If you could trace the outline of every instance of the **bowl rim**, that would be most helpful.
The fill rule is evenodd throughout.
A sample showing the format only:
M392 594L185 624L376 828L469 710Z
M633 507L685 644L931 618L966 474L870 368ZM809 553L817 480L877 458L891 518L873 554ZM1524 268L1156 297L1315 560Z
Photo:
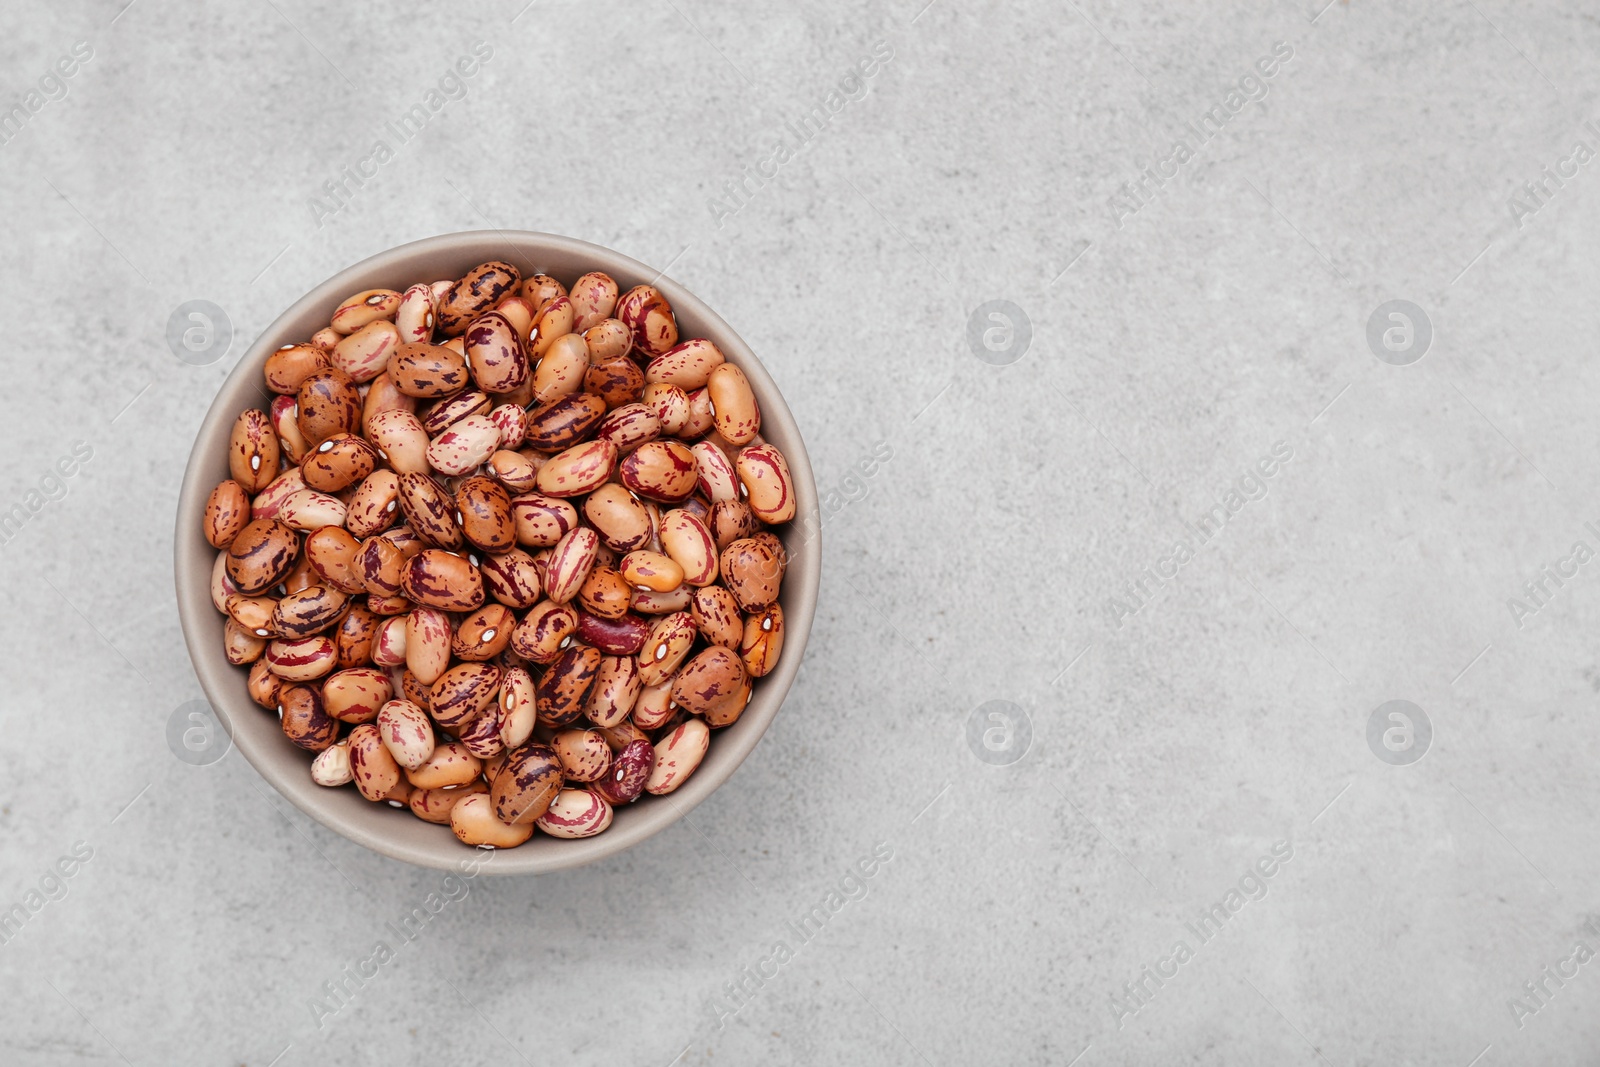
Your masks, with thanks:
M494 229L440 234L393 247L350 265L312 287L267 326L227 373L195 434L178 498L173 554L178 610L186 647L203 692L234 746L277 792L323 826L382 855L421 867L449 870L473 868L498 875L539 874L581 866L621 853L672 826L729 779L761 740L795 680L806 649L820 586L820 515L814 477L799 427L774 379L738 333L707 304L675 280L624 253L569 236L536 231ZM415 285L426 268L412 265L429 257L454 257L467 269L486 261L505 258L522 268L552 255L573 257L615 277L624 291L632 284L651 284L663 293L679 318L698 320L697 335L707 337L748 376L761 408L763 439L779 439L793 479L797 502L796 519L778 531L790 555L784 582L785 646L777 668L758 682L754 696L736 724L716 730L704 763L677 791L627 807L628 816L595 837L566 841L537 834L524 847L496 850L493 864L482 864L483 853L462 844L441 825L438 850L374 831L336 816L332 797L345 791L316 786L298 763L272 754L267 745L275 743L288 753L299 752L274 729L267 743L236 727L235 714L265 715L243 688L245 671L228 663L215 643L201 637L202 618L220 619L211 600L210 582L217 551L204 540L199 519L232 424L242 410L271 397L258 381L267 355L282 345L305 340L287 335L297 321L364 289L388 287L379 277Z

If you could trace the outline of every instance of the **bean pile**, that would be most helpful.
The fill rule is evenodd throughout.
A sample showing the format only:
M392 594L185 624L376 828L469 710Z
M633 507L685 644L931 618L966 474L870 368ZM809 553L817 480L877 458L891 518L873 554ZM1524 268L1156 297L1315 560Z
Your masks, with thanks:
M211 491L203 518L205 537L217 550L211 599L227 617L224 642L228 662L248 667L250 696L279 715L286 739L312 754L312 780L412 811L471 845L514 847L538 830L561 839L591 836L609 827L616 806L677 789L700 766L713 729L734 723L782 652L785 619L777 601L788 557L770 528L795 517L794 488L784 456L760 437L761 414L746 375L706 339L682 340L668 300L647 284L624 291L605 273L586 273L571 285L494 260L454 280L353 294L309 340L277 349L264 365L270 410L244 410L231 431L228 478Z

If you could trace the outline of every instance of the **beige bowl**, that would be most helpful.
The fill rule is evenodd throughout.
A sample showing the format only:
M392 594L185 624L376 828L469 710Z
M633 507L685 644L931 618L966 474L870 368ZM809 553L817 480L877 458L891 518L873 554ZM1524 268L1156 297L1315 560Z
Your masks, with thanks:
M541 873L582 865L616 854L667 828L723 784L756 746L783 702L802 660L817 601L820 567L816 489L802 435L771 377L734 330L693 294L639 262L611 250L571 238L535 232L476 231L428 238L374 256L321 283L278 318L246 353L221 388L200 429L184 478L176 521L175 566L179 614L193 664L206 695L239 750L266 780L300 809L334 831L387 856L427 867L451 869L481 853L459 842L447 827L424 823L406 811L364 801L353 787L330 789L314 785L309 775L311 756L282 736L276 715L257 706L247 694L245 670L226 663L222 645L224 619L211 604L208 584L216 553L202 537L201 515L209 491L228 475L227 446L232 424L247 406L265 407L270 400L261 380L266 357L283 344L304 341L327 322L340 301L357 292L458 277L477 264L493 259L510 261L526 274L543 271L568 283L591 269L609 273L624 291L637 284L654 284L672 304L682 338L706 337L745 372L762 408L762 435L786 455L795 483L797 519L778 532L791 557L781 597L786 623L785 646L777 669L757 682L748 708L735 725L716 731L699 771L674 793L663 797L648 796L617 810L611 827L591 839L559 840L538 833L522 847L503 851L482 870L497 874Z

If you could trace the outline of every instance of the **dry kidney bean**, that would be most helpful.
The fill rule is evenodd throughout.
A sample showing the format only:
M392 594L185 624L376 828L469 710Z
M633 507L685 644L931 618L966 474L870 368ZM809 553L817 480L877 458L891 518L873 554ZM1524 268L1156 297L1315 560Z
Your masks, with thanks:
M244 488L236 481L229 479L218 484L209 495L205 508L203 526L207 541L213 548L226 549L250 521L249 498Z
M242 412L229 439L228 478L213 489L200 522L215 549L212 602L225 615L224 656L249 671L248 690L256 704L280 711L286 737L316 754L310 776L330 789L353 783L367 800L391 802L477 846L514 847L537 830L561 838L603 832L618 805L676 789L699 766L713 730L735 722L782 653L784 545L768 528L795 517L794 483L782 453L761 439L760 407L748 378L707 339L680 339L670 304L652 285L621 289L608 275L587 273L572 284L491 261L456 279L354 293L330 310L330 325L269 355L263 373L271 410Z

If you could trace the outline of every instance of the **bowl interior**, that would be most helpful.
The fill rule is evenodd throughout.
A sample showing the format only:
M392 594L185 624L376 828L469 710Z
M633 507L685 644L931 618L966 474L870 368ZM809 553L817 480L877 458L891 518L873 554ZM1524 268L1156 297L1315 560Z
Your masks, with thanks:
M222 650L224 619L210 603L209 582L216 551L205 542L200 522L206 496L228 473L226 451L232 424L245 407L266 408L272 399L261 379L266 356L283 344L304 341L327 323L338 302L357 292L457 277L490 258L508 261L527 274L543 271L569 284L588 270L609 273L624 291L637 284L654 284L672 304L682 338L706 337L747 374L762 410L762 436L783 451L794 477L798 518L779 530L790 560L780 599L786 622L785 646L776 670L756 683L752 701L736 724L713 732L711 745L698 771L672 795L645 798L617 810L612 826L592 839L560 840L537 833L525 845L501 852L483 871L498 874L540 873L585 864L626 849L672 824L727 779L756 745L784 699L802 659L815 608L820 563L815 482L798 428L769 374L731 327L692 294L639 262L608 249L561 236L529 232L478 231L428 238L375 256L320 284L278 318L239 361L213 402L197 436L180 495L175 538L175 563L179 613L193 664L206 695L241 753L285 797L322 824L380 853L418 865L451 870L479 853L458 841L447 827L423 823L406 811L364 801L353 787L330 789L314 785L309 776L310 755L286 741L275 714L258 707L247 693L245 670L228 664Z

